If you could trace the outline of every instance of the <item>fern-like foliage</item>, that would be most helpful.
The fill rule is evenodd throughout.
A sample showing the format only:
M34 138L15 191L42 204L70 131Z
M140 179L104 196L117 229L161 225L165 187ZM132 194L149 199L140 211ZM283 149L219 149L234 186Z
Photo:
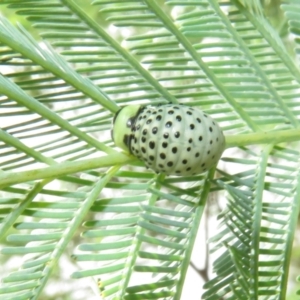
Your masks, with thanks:
M196 236L209 193L213 191L223 191L229 203L220 216L220 231L212 241L212 250L221 253L214 263L214 277L205 284L203 299L285 299L292 245L299 213L300 182L299 143L300 133L299 127L300 109L299 97L300 73L295 61L299 52L299 3L291 0L282 6L295 44L296 54L294 59L278 34L266 19L259 1L175 0L160 1L146 0L96 0L92 2L68 0L3 0L0 4L7 10L24 17L35 38L20 24L15 25L2 15L0 22L0 168L0 237L8 242L1 250L2 255L13 256L20 255L23 260L14 272L2 275L1 299L38 299L60 258L80 229L81 235L78 247L71 252L78 271L73 272L72 278L91 278L96 298L115 299L180 299ZM201 108L219 122L227 138L228 145L237 145L238 157L227 150L223 157L224 167L193 177L168 177L146 170L141 162L115 148L110 136L112 118L121 106L133 104L154 104L167 102L180 103ZM264 136L279 133L276 141L265 145Z

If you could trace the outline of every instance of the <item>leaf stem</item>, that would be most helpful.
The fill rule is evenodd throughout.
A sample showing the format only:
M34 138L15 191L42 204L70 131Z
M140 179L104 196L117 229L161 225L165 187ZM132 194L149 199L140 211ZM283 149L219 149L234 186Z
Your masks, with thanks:
M0 226L0 240L4 239L7 232L13 225L16 221L17 219L28 206L32 201L41 191L44 187L46 185L52 180L50 179L45 179L35 184L35 185L19 205L14 208L4 219Z
M195 210L193 223L191 227L191 232L190 230L189 236L186 253L185 254L180 272L179 283L178 281L176 295L174 296L174 300L180 300L184 283L186 276L187 271L190 264L192 252L194 248L194 244L196 239L200 223L205 209L208 196L210 191L211 181L214 176L215 170L213 167L209 172L204 184L200 195L199 202Z
M27 171L11 172L0 172L0 188L3 188L9 185L48 178L57 178L65 175L98 168L107 167L118 165L124 165L132 162L137 159L124 153L118 152L101 157L75 161L68 161L55 165L43 168L35 169ZM233 135L226 136L226 148L229 148L239 146L245 146L259 144L275 144L287 142L298 141L300 140L300 128L280 131L260 132L247 134Z
M290 130L275 131L261 132L246 134L234 135L230 135L226 136L226 148L230 148L238 146L244 146L260 144L274 144L283 143L287 142L300 141L300 129L288 129Z
M76 173L82 171L90 170L102 167L107 167L120 165L127 164L135 160L135 158L131 156L127 155L123 153L118 153L101 157L82 160L74 161L75 162L69 161L63 162L59 164L43 168L35 169L27 171L11 172L0 172L0 189L14 184L26 182L34 180L39 180L47 178L58 178L68 174Z
M80 206L79 210L74 214L74 218L68 222L68 226L64 232L62 238L58 241L56 246L54 250L51 254L49 261L47 262L43 271L43 277L40 284L37 288L36 293L38 299L38 295L40 295L52 272L59 259L76 232L82 223L85 217L89 211L91 207L103 189L111 179L117 171L119 169L116 167L112 167L107 173L107 174L98 180L93 187L93 189L89 192L88 197L84 200Z
M279 93L267 75L243 40L241 35L235 30L229 20L225 16L216 0L210 3L214 8L217 13L221 16L223 22L226 26L227 30L234 38L238 43L240 47L246 55L249 60L251 60L251 65L254 69L256 74L260 77L262 82L266 85L267 89L272 95L273 99L277 102L279 108L283 111L285 116L290 120L291 124L295 127L299 127L299 122L296 117L290 109L285 101ZM240 1L232 0L246 16L252 23L255 28L260 30L264 38L268 40L271 44L276 52L286 63L290 62L290 59L285 59L289 57L273 40L273 38L270 39L270 32L264 30L264 26L260 23L258 18L254 18L252 14L238 2ZM271 33L274 35L277 33L273 32Z
M283 253L285 254L283 259L282 270L282 276L280 282L280 286L279 290L280 292L279 296L283 300L287 292L287 288L290 272L289 274L289 270L291 265L291 261L293 246L293 242L295 238L295 234L297 230L298 225L298 221L300 210L300 185L298 184L300 181L300 172L298 172L297 179L294 183L294 195L293 200L291 203L290 209L291 213L289 219L290 219L287 230L287 234L286 241L284 244L284 249ZM299 162L298 165L299 166Z
M46 49L38 45L30 36L22 26L19 26L23 31L18 30L3 17L0 20L0 42L10 47L18 53L20 53L25 57L31 60L35 63L64 81L94 100L112 112L116 113L119 109L116 103L112 101L94 84L87 78L82 76L71 68L69 64L48 45Z
M267 170L268 162L269 155L272 149L272 145L268 145L262 152L257 167L255 177L255 181L254 185L255 189L253 193L253 208L252 213L253 219L252 223L251 246L250 274L251 278L251 287L253 299L259 299L259 272L261 271L260 264L260 256L259 258L260 250L260 246L261 230L263 203L262 199L264 194L265 180Z
M161 8L159 4L152 0L145 0L145 1L149 7L163 23L168 30L176 37L176 39L193 59L194 61L199 67L207 76L214 85L218 90L223 97L235 110L239 115L242 120L254 131L259 130L259 126L251 119L240 103L237 102L224 86L220 80L216 76L210 68L205 64L200 55L195 49L189 41L184 35L177 27L174 23Z
M133 55L124 48L113 38L111 36L107 31L102 28L82 9L75 2L71 0L62 0L63 3L83 21L97 34L106 41L109 45L115 49L115 51L125 59L127 63L129 63L133 69L137 71L147 82L151 84L153 88L161 94L164 98L173 103L178 103L178 100L151 75L140 63Z

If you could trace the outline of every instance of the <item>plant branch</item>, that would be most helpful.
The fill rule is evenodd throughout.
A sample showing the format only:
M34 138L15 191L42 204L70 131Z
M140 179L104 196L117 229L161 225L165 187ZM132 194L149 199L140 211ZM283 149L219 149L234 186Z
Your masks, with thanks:
M211 181L214 176L215 170L213 167L208 173L205 181L199 198L199 202L196 208L195 213L195 217L193 221L193 225L189 234L189 239L186 251L182 265L181 272L177 287L177 292L175 296L174 295L174 300L179 300L181 296L183 286L187 270L190 264L192 252L194 244L197 234L199 226L201 220L205 209L208 196L210 189Z
M236 135L232 135L226 136L226 148L230 148L238 146L243 146L259 144L276 144L283 143L287 142L300 141L300 129L289 129L289 130L262 132L246 134Z
M0 189L10 185L20 183L48 178L57 178L65 175L98 168L107 167L118 165L124 165L132 162L137 159L124 153L115 153L103 157L74 161L75 162L68 161L48 167L19 172L0 172ZM298 141L300 140L300 129L289 129L291 130L264 132L253 133L249 134L233 135L226 136L226 148L259 144L275 144L287 142Z
M105 107L112 112L117 112L119 108L116 103L112 101L95 85L87 78L82 76L71 68L69 64L48 45L47 48L39 46L21 26L19 26L23 32L18 30L6 19L3 16L0 20L0 42L10 47L15 51L22 54L22 55L51 73L60 78L82 92L88 97L92 98L98 103Z
M215 75L211 69L205 64L199 54L184 35L167 15L155 1L149 0L145 0L147 4L156 15L164 24L167 29L175 36L177 40L187 52L192 57L194 61L199 67L207 76L219 91L223 97L235 110L239 115L242 120L254 131L259 130L259 126L254 122L244 110L243 106L234 99L234 98L228 91L221 82Z
M197 268L197 267L191 260L190 265L198 274L204 281L205 282L207 282L209 280L207 272L208 270L206 268L202 269Z
M151 73L146 70L135 57L117 42L107 31L102 28L82 9L72 0L63 0L62 2L67 6L82 20L96 33L104 39L109 45L115 49L117 53L121 55L126 61L128 63L149 83L161 94L164 98L173 103L178 103L177 99L152 76Z
M59 164L48 167L19 172L0 172L0 189L14 184L26 182L34 180L39 180L47 178L57 178L65 175L98 168L114 166L127 164L135 160L135 158L131 156L127 155L123 153L118 153L101 157L75 161L73 162L69 161L63 162Z
M51 254L50 259L46 264L43 273L43 278L40 283L41 283L37 288L36 294L40 295L52 272L59 259L77 230L79 228L88 212L100 193L117 171L117 166L108 171L106 175L98 179L93 188L90 192L88 196L82 203L78 211L74 214L74 218L69 222L67 227L61 239L58 241L54 250Z

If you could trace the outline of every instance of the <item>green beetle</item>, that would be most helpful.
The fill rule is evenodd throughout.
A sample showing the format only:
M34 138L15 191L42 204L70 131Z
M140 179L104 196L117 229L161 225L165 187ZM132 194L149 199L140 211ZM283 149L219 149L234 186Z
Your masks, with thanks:
M173 104L162 104L164 105L151 106L133 105L122 108L116 115L113 122L112 138L117 146L130 153L146 163L145 165L158 173L163 173L167 175L174 175L185 176L194 175L205 172L213 166L217 164L225 148L225 139L222 131L218 124L209 116L197 108L193 108L188 106Z

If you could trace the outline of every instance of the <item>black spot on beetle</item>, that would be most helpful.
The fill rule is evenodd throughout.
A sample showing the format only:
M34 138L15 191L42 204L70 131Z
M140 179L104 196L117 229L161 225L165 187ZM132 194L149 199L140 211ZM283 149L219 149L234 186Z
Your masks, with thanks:
M160 121L162 117L161 115L158 115L156 118L157 121Z
M169 167L172 167L173 165L173 161L172 163L171 161L167 163L168 168Z
M189 111L185 112L189 115L192 115L192 112Z
M155 147L155 142L154 141L150 141L149 143L149 147L152 149L156 148Z
M165 125L165 127L170 128L172 126L172 122L170 121L168 121Z
M197 123L201 123L201 122L200 118L196 118L196 120L199 122Z
M187 164L187 160L185 158L182 162L183 164Z
M191 147L188 147L187 150L189 153L191 151Z
M160 153L160 157L161 159L165 159L166 157L165 153Z
M146 122L146 124L150 124L152 121L152 119L148 119Z
M143 135L145 135L147 134L147 129L143 129L143 133L142 131Z
M201 136L199 136L199 141L202 141L203 137Z
M154 160L154 156L150 155L149 158L152 162Z
M163 148L167 148L168 144L167 142L163 142L162 145Z
M193 141L191 137L188 141L190 142L188 143L192 143Z
M173 110L169 110L168 113L169 114L171 115L175 113L174 112Z
M141 140L144 144L146 142L146 138L143 136L141 139Z
M164 133L163 136L166 140L169 136L169 133Z
M158 132L158 128L157 127L153 127L152 129L152 133L155 134Z
M141 151L144 153L146 153L146 149L143 147L141 147Z
M190 128L192 131L195 127L195 125L194 124L190 124Z
M177 147L173 147L172 149L172 153L175 153L173 154L177 153Z
M197 152L195 155L195 157L199 157L200 154Z
M191 167L189 167L185 170L188 171L192 170L191 169Z
M182 119L181 116L177 115L176 118L176 119L179 123Z
M213 131L212 127L209 127L209 131L212 132Z
M174 134L176 138L179 138L180 137L180 133L177 131L178 132L174 132L176 133Z

